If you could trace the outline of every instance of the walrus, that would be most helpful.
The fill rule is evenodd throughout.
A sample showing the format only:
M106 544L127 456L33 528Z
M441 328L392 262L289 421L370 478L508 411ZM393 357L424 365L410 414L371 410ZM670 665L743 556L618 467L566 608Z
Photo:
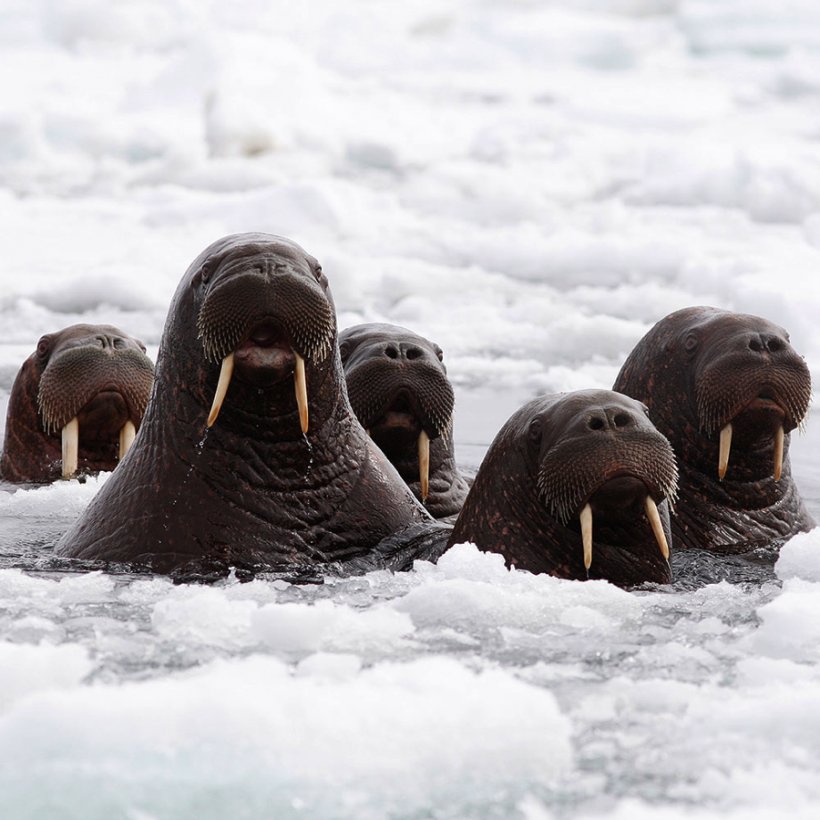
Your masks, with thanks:
M337 343L336 314L327 279L318 261L289 239L260 232L227 236L207 247L188 268L173 298L159 348L154 389L141 428L127 457L56 547L59 555L143 565L156 572L171 572L201 565L234 566L262 570L290 565L336 563L364 556L385 537L432 521L376 445L368 437L349 406Z
M110 325L76 324L40 337L35 350L24 362L14 381L8 405L3 452L0 462L0 474L6 481L42 483L95 472L112 470L127 452L141 423L153 383L153 366L141 341Z
M601 578L623 587L648 582L671 582L669 508L676 494L677 472L672 447L651 423L642 403L608 390L584 390L535 398L513 414L494 439L478 471L447 546L469 540L484 551L502 554L508 566L569 579Z
M362 424L408 485L413 493L433 516L440 519L459 513L470 486L456 467L452 435L454 395L439 346L405 328L389 324L370 323L353 326L339 332L339 344L351 406Z
M658 322L638 343L625 361L613 388L645 403L656 426L667 437L675 450L680 472L679 496L671 527L677 548L699 548L726 553L740 553L775 544L814 526L792 478L788 454L790 434L806 416L811 394L810 373L802 357L792 348L787 331L763 318L709 307L691 307L674 312Z

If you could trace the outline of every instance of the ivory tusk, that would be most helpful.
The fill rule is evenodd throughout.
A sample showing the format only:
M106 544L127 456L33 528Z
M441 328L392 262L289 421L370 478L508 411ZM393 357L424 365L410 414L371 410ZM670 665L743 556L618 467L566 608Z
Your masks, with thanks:
M727 471L731 447L732 435L732 426L729 422L721 431L720 435L718 473L720 479L723 479Z
M223 359L216 391L208 418L206 422L208 429L214 424L221 410L223 402L231 381L234 367L234 354L230 353Z
M304 359L299 354L294 351L295 361L294 381L295 387L296 401L298 406L301 429L303 435L307 433L309 425L309 415L308 400Z
M429 493L429 470L430 440L426 432L422 430L418 439L418 449L421 499L425 503Z
M78 465L79 445L79 422L77 417L73 417L62 429L62 477L69 478L77 472Z
M583 554L585 567L588 571L592 562L593 518L591 506L588 502L581 511L580 517L583 545Z
M780 425L775 435L774 456L774 478L777 482L780 480L782 473L782 469L784 449L784 431L782 425Z
M666 560L669 561L669 548L657 506L651 497L647 496L645 502L645 510L653 532L661 553Z
M136 433L136 429L134 424L131 420L127 420L120 431L119 438L119 453L118 457L121 461L130 448L134 440Z

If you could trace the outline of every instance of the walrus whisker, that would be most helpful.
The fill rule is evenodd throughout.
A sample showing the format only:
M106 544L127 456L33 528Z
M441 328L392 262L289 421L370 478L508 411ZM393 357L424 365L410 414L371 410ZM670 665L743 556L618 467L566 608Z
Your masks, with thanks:
M656 504L651 496L647 495L645 501L645 507L646 513L662 555L668 562L669 558L669 546L663 528L659 512Z
M774 469L773 473L775 481L779 481L781 477L784 452L784 445L785 435L782 423L778 428L775 434L774 451Z
M75 415L62 429L62 477L69 478L77 472L79 451L79 421Z
M718 474L721 481L725 476L727 471L732 441L732 423L727 423L722 429L720 435L719 451L718 470Z
M121 460L129 450L133 442L136 435L136 429L134 424L131 420L127 420L120 431L119 438L119 459Z
M206 423L209 429L215 422L219 414L225 397L230 384L234 368L234 354L230 353L223 359L216 391L208 418Z
M426 502L429 492L430 443L430 439L426 432L422 430L419 435L418 440L418 450L420 481L420 490L422 502Z
M303 434L307 433L309 425L309 411L304 359L294 350L295 363L294 380L296 400L299 412L301 430Z
M581 511L580 517L583 545L583 558L586 571L590 568L592 561L593 529L593 517L591 505L587 502Z

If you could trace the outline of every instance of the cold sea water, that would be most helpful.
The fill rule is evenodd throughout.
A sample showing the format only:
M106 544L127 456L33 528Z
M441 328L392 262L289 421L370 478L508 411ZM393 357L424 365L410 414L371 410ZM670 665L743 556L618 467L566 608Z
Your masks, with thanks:
M319 258L331 282L341 326L372 320L407 325L440 343L457 393L455 439L460 462L475 469L497 429L521 403L536 393L611 385L624 357L653 322L680 306L704 304L765 316L785 326L820 384L820 7L812 0L514 0L457 0L221 3L180 0L7 0L0 8L0 225L0 409L3 415L14 375L41 335L79 321L112 323L142 338L155 358L169 299L188 263L211 241L227 233L258 229L290 236ZM174 585L164 577L94 572L49 562L50 547L108 476L0 492L0 819L163 820L170 818L815 818L820 807L820 533L803 534L785 545L776 564L743 584L724 581L624 591L602 582L568 582L505 569L502 560L465 544L407 574L384 573L298 586L279 580ZM820 517L820 418L814 413L790 443L794 472L811 511Z

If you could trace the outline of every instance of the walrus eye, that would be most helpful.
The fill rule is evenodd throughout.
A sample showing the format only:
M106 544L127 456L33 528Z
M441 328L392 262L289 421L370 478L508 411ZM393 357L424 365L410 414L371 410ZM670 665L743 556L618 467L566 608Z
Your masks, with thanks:
M321 282L323 277L323 271L321 265L317 265L313 272L317 282Z
M440 362L443 362L443 352L441 348L437 345L434 345L434 347L437 357Z
M339 346L340 354L343 364L345 363L350 354L352 345L348 340L344 340L346 341L341 342Z
M699 342L698 337L694 334L689 334L684 341L684 348L686 352L690 354L694 352L698 346Z
M210 279L212 272L212 266L207 260L196 273L193 278L193 284L195 287L199 287L203 285L207 285Z
M542 431L541 418L535 418L530 422L528 430L528 438L530 442L535 443L540 442Z
M36 351L38 356L42 358L46 356L49 352L51 344L50 337L44 335L39 341L37 345Z

